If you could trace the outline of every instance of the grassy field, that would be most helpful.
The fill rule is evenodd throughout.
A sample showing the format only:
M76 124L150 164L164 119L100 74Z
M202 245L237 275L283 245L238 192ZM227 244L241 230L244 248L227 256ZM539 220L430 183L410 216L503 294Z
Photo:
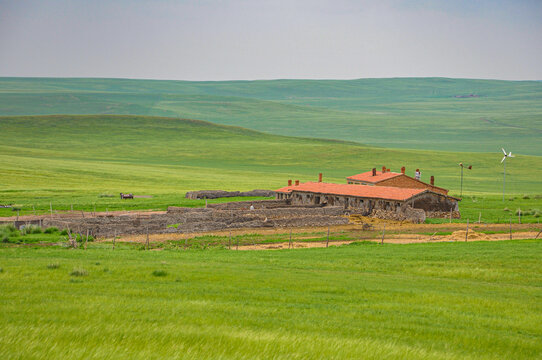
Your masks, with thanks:
M467 217L478 219L479 211L487 221L507 220L519 209L532 212L529 219L536 222L535 211L542 209L542 156L518 156L510 161L507 168L507 200L503 203L498 194L502 191L502 167L499 154L435 152L376 148L348 142L277 136L236 127L222 126L200 121L152 117L100 115L76 116L0 117L0 130L3 140L0 146L0 204L12 204L22 209L19 214L47 213L52 205L54 210L81 210L164 209L169 205L202 206L205 202L184 199L185 191L204 189L247 190L256 188L273 189L286 185L287 180L316 181L319 172L323 172L325 182L344 182L347 176L385 165L397 172L404 165L410 175L417 168L421 168L423 180L435 175L436 184L451 189L452 194L459 195L459 162L467 162L475 167L464 175L464 200L461 205ZM153 196L149 198L120 201L119 192ZM17 214L10 209L0 209L0 216L12 216Z
M0 115L77 114L113 114L150 115L199 119L221 124L234 125L280 135L339 139L384 147L459 151L498 152L502 146L518 154L542 155L542 147L538 145L542 130L542 82L530 81L510 81L428 78L373 79L348 80L288 80L203 82L101 79L9 78L0 78ZM474 93L480 97L456 98Z
M376 359L493 359L497 358L536 359L542 354L542 303L541 240L506 242L450 243L407 245L381 245L362 243L337 248L263 252L239 252L223 250L191 251L165 251L109 250L92 247L88 250L17 248L0 248L0 352L2 358L139 359L179 358L184 359L237 359L260 358L290 359L353 358Z

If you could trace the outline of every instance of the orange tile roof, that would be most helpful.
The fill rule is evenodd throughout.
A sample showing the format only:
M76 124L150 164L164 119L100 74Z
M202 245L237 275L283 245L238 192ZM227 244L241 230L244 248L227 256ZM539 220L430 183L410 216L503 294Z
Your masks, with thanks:
M276 190L276 192L289 193L293 191L299 191L326 194L350 196L358 197L384 199L391 200L404 201L409 199L415 195L428 191L427 189L414 189L393 187L347 184L340 184L313 182L308 182L295 186L289 186Z
M347 179L370 182L371 183L375 183L402 175L402 173L388 172L383 173L380 171L376 171L376 175L374 177L372 174L372 170L367 172L347 177Z

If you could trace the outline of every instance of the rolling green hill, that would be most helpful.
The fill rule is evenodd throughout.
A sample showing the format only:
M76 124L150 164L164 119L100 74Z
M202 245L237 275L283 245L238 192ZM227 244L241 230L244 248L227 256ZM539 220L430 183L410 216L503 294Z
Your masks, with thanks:
M192 118L228 125L234 125L280 135L338 139L385 147L473 152L498 152L502 146L519 154L542 155L539 139L542 135L542 82L423 78L339 80L285 80L202 82L106 79L4 78L0 78L0 115L75 114L124 114ZM457 97L472 94L478 97Z
M321 171L326 182L344 182L347 176L385 165L396 172L404 165L411 176L417 167L422 170L422 179L428 180L430 175L435 175L437 185L450 188L453 194L459 193L459 162L471 163L475 169L466 172L464 186L465 194L499 194L502 189L502 167L499 153L460 153L376 148L349 142L278 136L237 127L218 125L202 121L154 117L109 115L57 115L49 116L0 117L0 132L2 136L0 147L0 203L35 204L46 210L51 202L67 206L71 203L87 206L98 201L100 194L116 194L123 192L153 195L153 199L139 205L150 208L178 204L187 190L206 189L245 190L257 188L277 188L285 185L288 179L314 182ZM510 194L540 194L542 187L542 156L519 156L510 161L507 170L507 189Z

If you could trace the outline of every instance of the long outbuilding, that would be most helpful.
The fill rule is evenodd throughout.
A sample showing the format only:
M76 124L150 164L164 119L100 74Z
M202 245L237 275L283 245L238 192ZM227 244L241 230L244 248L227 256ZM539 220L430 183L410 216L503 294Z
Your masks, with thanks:
M381 186L350 184L339 184L319 182L313 182L299 183L297 180L295 185L290 185L276 190L276 199L289 199L293 205L320 205L343 206L347 208L355 208L360 210L364 213L369 214L374 210L400 211L404 207L409 207L426 211L438 211L443 212L458 211L458 199L427 188L406 188L390 186Z

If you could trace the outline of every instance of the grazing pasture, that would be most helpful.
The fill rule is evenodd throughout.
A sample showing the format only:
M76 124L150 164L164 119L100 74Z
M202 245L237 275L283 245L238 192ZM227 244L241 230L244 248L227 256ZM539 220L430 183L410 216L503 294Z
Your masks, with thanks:
M542 207L542 157L519 155L507 164L507 200L503 203L499 196L502 189L502 167L499 153L472 153L421 151L377 148L348 142L277 136L236 127L224 126L194 120L133 116L95 115L56 115L57 116L0 117L0 130L3 140L0 146L0 204L12 204L15 208L0 208L0 216L15 216L18 208L20 214L42 214L60 210L91 211L150 209L163 210L169 205L186 206L203 206L205 201L184 199L184 193L189 190L210 189L236 190L273 189L286 185L287 180L316 181L319 172L324 172L324 182L344 182L347 176L385 165L397 172L404 165L410 175L418 167L422 172L422 180L434 175L437 185L450 188L452 195L459 195L459 162L473 164L473 170L466 170L464 176L464 200L461 205L465 217L477 220L481 211L483 221L507 221L519 209L529 212L524 219L536 221ZM120 200L120 192L151 197Z
M119 359L214 359L218 358L333 359L493 359L497 358L536 359L542 352L542 267L542 240L399 245L362 243L319 249L238 252L225 250L149 251L100 249L95 244L86 251L57 248L0 248L0 351L4 358L55 358L88 359L112 357Z
M542 83L535 81L508 81L440 78L414 78L335 80L293 80L201 82L111 79L7 78L0 78L0 115L91 114L149 115L200 119L220 124L240 126L279 135L337 139L384 147L432 150L492 152L504 147L520 154L542 155L542 147L538 145L542 130Z

